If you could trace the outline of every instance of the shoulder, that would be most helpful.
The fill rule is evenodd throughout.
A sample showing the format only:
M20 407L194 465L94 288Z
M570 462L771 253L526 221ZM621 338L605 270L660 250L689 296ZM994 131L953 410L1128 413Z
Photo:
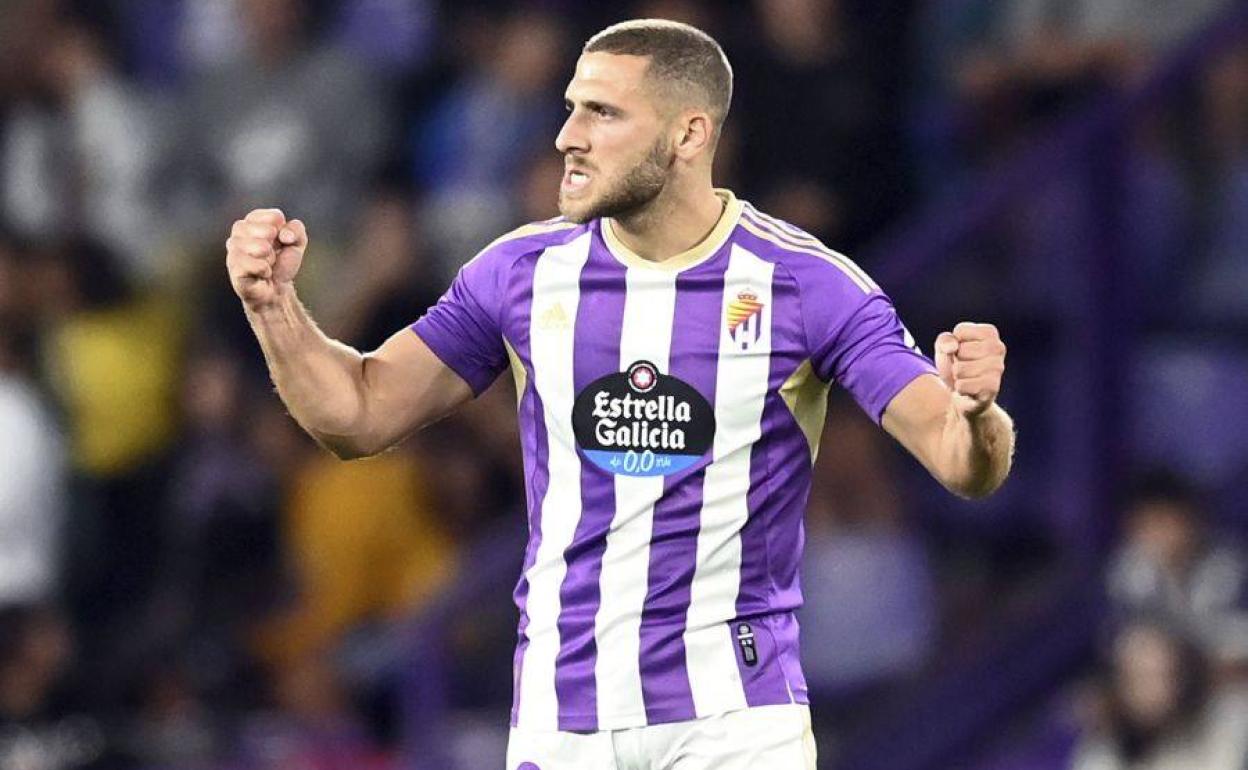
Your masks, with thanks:
M749 202L743 202L738 228L741 243L762 258L783 268L802 289L842 292L851 297L863 297L880 291L878 285L850 258L828 247L813 235L789 223L761 212Z
M525 224L500 236L483 248L464 266L465 270L507 270L524 257L540 253L549 248L570 242L586 232L589 225L571 222L560 216L553 219Z

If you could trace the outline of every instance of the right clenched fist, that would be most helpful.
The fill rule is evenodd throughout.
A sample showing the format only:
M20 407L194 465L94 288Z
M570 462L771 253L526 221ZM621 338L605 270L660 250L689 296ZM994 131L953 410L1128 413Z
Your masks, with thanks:
M247 214L245 218L234 222L230 236L227 240L227 267L234 290L250 310L260 311L272 306L286 293L291 291L292 282L300 267L307 244L307 233L304 225L299 219L287 220L280 209L256 209Z

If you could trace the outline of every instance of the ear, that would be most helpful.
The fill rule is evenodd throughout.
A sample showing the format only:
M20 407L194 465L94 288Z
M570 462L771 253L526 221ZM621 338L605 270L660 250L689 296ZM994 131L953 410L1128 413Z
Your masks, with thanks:
M675 144L675 151L677 156L685 160L690 160L702 153L709 151L712 145L714 133L714 125L709 115L704 112L698 111L683 114L678 122L679 128Z

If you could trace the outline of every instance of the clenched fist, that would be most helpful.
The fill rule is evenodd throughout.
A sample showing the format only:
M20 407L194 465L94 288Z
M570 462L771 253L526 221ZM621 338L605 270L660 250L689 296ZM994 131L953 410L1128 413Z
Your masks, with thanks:
M1006 348L995 325L964 322L958 324L951 332L940 333L935 344L935 358L940 377L953 394L954 405L963 415L980 415L994 403L1000 390L1005 364Z
M230 237L226 240L227 256L227 267L234 290L250 310L258 312L274 305L283 294L290 291L292 282L300 267L307 244L307 234L303 223L296 219L287 221L282 211L277 209L256 209L247 214L245 218L234 222Z

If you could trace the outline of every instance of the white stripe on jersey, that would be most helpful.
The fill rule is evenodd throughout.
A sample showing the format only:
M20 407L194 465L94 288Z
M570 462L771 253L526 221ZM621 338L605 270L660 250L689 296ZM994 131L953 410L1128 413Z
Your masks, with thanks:
M599 729L629 726L645 714L640 669L640 635L641 615L648 589L649 555L655 502L663 495L665 476L633 477L621 474L615 476L616 509L607 538L600 579L600 603L595 622L597 657L595 668ZM676 272L630 267L626 273L626 293L620 343L620 371L639 360L651 361L664 375L669 374L669 360L676 299ZM617 725L602 722L604 716L627 720Z
M534 729L558 729L558 702L555 687L555 665L560 646L557 622L561 610L560 591L567 569L563 554L572 541L581 513L580 460L576 453L571 418L575 394L573 374L574 323L555 328L544 328L537 322L544 308L561 306L569 319L577 318L580 273L589 256L592 235L587 232L569 243L545 249L535 265L530 324L530 351L535 387L543 403L545 429L547 433L549 482L540 510L541 540L536 557L527 574L529 589L526 605L529 621L525 632L530 640L521 665L519 726Z
M761 434L761 422L770 369L773 265L734 244L727 269L720 320L720 338L715 394L716 429L713 446L713 463L706 469L696 562L684 640L689 678L696 713L698 717L747 706L736 660L734 642L727 621L736 616L736 602L740 588L741 542L739 534L748 517L751 450ZM730 304L748 289L762 305L757 339L745 350L729 333L726 320Z

